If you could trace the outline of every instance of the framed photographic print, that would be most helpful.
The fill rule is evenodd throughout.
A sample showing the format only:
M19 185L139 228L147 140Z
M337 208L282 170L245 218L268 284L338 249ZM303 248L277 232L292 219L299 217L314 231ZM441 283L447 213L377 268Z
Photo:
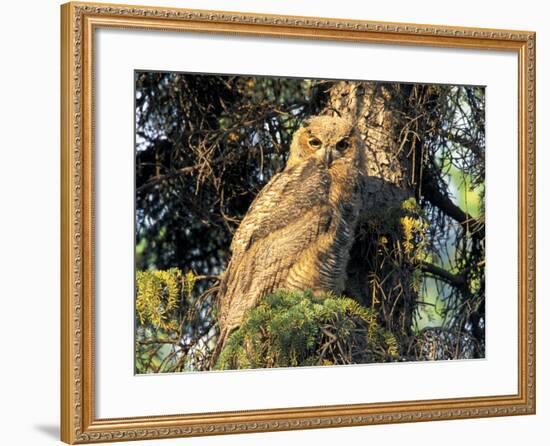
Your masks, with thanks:
M73 2L62 5L62 166L62 415L61 438L69 444L528 414L535 414L535 34L530 32L98 4Z

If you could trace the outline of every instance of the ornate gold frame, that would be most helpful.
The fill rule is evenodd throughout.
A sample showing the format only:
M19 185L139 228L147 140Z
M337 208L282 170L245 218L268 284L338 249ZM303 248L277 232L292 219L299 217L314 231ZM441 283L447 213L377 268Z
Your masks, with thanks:
M82 3L68 3L61 6L61 334L61 439L68 443L83 443L316 428L328 427L529 414L535 414L535 33L531 32L300 17ZM398 44L511 51L516 53L519 61L519 152L519 279L518 294L519 316L518 394L482 397L387 403L294 408L215 413L112 419L97 419L94 415L94 336L93 332L94 292L93 126L93 34L98 27L135 28L189 32L209 32L312 39L327 39Z

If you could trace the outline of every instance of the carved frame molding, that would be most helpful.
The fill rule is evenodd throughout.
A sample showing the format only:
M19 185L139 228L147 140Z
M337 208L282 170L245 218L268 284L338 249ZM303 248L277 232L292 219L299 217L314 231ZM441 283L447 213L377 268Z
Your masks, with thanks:
M61 439L70 444L301 429L530 414L535 414L535 36L534 32L376 22L163 8L156 8L72 2L61 6L61 125L61 272L61 351ZM519 308L518 395L513 395L421 401L261 410L116 419L98 419L94 418L93 346L94 342L93 319L94 202L93 197L93 32L98 27L134 28L191 32L208 32L296 38L364 41L368 42L512 51L517 53L519 64L519 260L518 304Z

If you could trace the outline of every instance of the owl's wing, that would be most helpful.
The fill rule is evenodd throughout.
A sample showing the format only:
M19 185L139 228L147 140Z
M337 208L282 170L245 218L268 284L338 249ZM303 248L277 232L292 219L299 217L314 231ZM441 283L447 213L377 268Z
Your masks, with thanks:
M318 205L326 198L330 184L330 176L321 168L317 165L316 160L310 160L300 165L275 175L256 197L234 235L231 246L232 256L236 256L250 248L252 244L279 229L285 227L309 209Z

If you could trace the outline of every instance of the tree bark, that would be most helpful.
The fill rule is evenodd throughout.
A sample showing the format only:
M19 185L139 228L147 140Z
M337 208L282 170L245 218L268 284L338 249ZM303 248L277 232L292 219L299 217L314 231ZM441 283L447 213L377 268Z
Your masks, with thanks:
M337 82L330 88L327 105L323 113L341 115L356 123L356 127L364 144L365 155L363 201L360 224L356 232L350 260L345 294L349 295L368 307L376 308L381 320L391 332L406 337L410 336L417 297L417 293L412 285L413 266L403 253L399 232L386 230L396 222L387 222L388 215L395 217L403 202L414 197L418 182L419 162L415 146L416 138L412 136L411 120L405 112L414 87L365 82L361 83Z

